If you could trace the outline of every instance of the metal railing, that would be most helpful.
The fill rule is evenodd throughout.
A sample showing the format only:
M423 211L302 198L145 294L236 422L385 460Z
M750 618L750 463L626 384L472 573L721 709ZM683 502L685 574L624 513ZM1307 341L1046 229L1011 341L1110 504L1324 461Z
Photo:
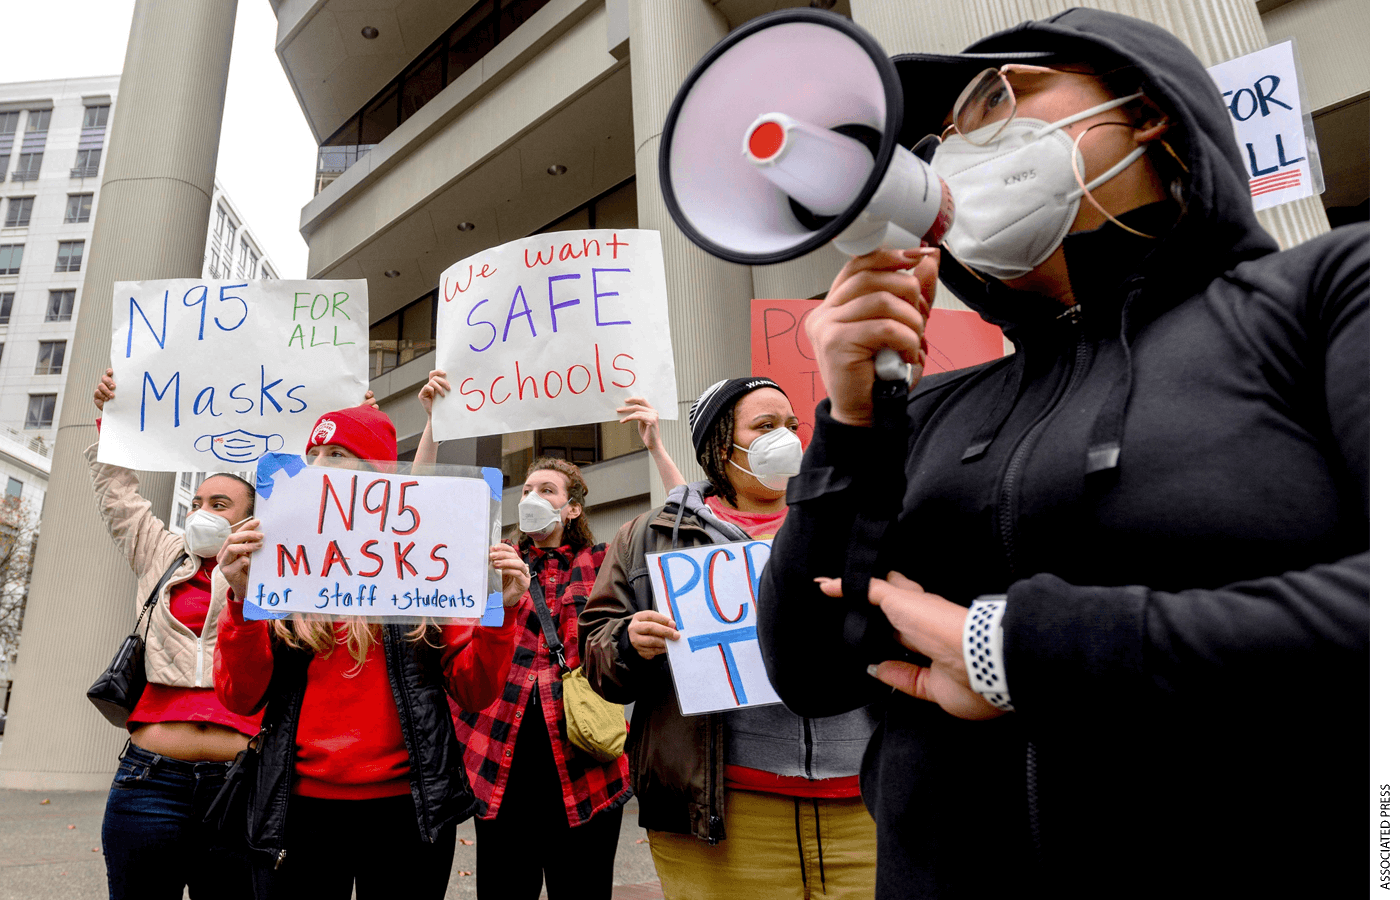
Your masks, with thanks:
M75 178L83 178L94 177L98 174L99 166L86 166L84 167L75 167L70 170L70 177Z
M315 183L315 193L317 194L373 149L376 144L361 144L357 145L342 145L321 147L318 152L317 169Z
M46 458L51 458L52 448L42 437L23 433L8 426L0 425L0 438L8 439Z
M11 173L11 181L16 182L25 182L37 180L39 177L39 170L17 170Z

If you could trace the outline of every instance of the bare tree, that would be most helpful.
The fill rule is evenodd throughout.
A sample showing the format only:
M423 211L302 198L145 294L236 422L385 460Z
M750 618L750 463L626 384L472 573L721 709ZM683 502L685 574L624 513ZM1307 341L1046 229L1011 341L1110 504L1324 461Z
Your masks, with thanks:
M22 627L39 528L39 515L30 500L7 496L0 504L0 675L4 674L17 656L20 632Z

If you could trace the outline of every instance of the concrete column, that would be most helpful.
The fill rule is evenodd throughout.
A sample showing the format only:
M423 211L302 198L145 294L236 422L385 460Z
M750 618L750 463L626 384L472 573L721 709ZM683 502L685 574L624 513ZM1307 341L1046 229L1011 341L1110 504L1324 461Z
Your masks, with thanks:
M707 0L630 0L630 59L639 227L659 230L666 266L666 282L680 406L680 420L660 423L663 440L687 478L700 478L686 419L691 403L708 385L723 378L740 377L750 372L748 320L754 287L750 267L721 262L690 243L669 218L660 190L658 152L662 127L676 91L699 58L729 31L729 22ZM654 469L651 474L653 504L658 506L664 497Z
M941 0L936 5L918 0L851 0L853 20L871 32L891 54L907 52L955 52L980 38L1030 19L1044 18L1074 6L1088 5L1140 18L1166 28L1184 42L1208 66L1257 50L1269 44L1255 0L1098 0L1090 5L1079 0ZM1321 200L1315 196L1260 212L1259 219L1284 249L1330 230Z
M111 302L114 281L199 277L211 201L237 0L137 0L117 101L87 267L49 485L0 764L0 787L38 789L101 789L108 786L125 733L109 725L86 700L85 691L133 625L136 612L134 576L115 551L97 514L83 449L97 438L89 396L110 358ZM174 475L142 475L157 516L168 512Z

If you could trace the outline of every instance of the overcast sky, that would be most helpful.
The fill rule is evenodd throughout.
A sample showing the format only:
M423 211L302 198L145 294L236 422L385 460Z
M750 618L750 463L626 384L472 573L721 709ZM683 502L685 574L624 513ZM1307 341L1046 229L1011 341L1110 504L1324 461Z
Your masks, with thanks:
M239 4L217 170L218 179L284 277L304 278L308 250L297 229L301 208L312 198L316 145L274 51L276 19L267 0L243 0ZM4 22L9 39L0 58L0 83L120 74L135 0L63 0L6 4Z

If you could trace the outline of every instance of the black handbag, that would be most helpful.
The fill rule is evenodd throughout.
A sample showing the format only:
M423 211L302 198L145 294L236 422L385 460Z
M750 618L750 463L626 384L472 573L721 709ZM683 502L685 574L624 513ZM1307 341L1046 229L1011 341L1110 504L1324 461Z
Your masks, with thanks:
M152 611L163 587L179 566L188 558L183 551L171 564L159 580L138 616L133 632L123 640L112 660L87 691L88 698L110 723L118 727L125 727L128 718L142 694L147 683L144 654L146 637L149 633ZM146 616L146 630L144 635L139 633L142 616Z
M259 732L249 739L247 747L238 753L230 765L223 784L205 811L203 817L204 824L229 838L237 840L243 839L247 808L253 780L253 771L258 764L262 744L268 729L265 724Z

